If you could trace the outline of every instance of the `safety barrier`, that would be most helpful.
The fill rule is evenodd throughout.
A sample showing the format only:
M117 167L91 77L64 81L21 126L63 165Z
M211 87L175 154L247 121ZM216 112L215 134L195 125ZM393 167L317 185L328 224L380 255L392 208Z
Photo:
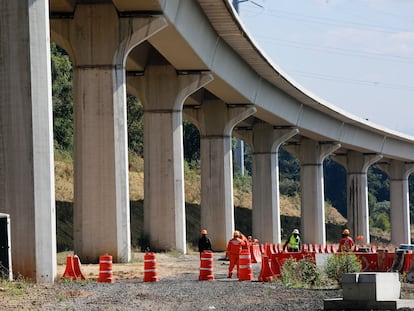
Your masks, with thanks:
M351 252L357 256L357 257L361 263L363 272L384 272L393 270L397 270L401 272L407 272L413 270L413 278L414 278L413 255L413 251L409 250L403 250L403 259L396 261L396 253L391 253L384 249L377 249L376 253L366 251L372 248L364 247L359 247L358 250L363 250L360 252ZM308 258L316 262L316 254L320 254L322 253L329 254L333 256L339 256L343 254L350 254L348 253L337 252L337 245L327 245L325 248L316 244L303 244L301 252L288 252L272 253L268 258L275 276L279 276L281 273L281 268L286 259L291 258L297 261L306 258ZM266 249L270 248L268 245Z
M266 243L265 246L265 254L270 257L274 254L275 254L275 252L272 244L270 243Z
M263 254L262 257L262 262L261 269L259 274L258 281L265 282L269 282L273 280L274 278L274 273L271 268L270 264L270 257L265 254Z
M261 263L261 257L262 253L261 250L260 245L256 244L254 244L250 246L251 262L254 263Z
M113 275L112 270L112 256L107 254L100 256L99 265L99 273L98 282L110 283L114 283Z
M76 255L73 256L74 271L77 279L84 280L86 279L81 270L81 263L79 257Z
M151 252L147 252L144 256L144 276L143 281L146 282L155 282L159 281L157 274L157 269L155 253Z
M271 268L274 277L278 277L281 276L281 265L278 260L277 257L278 256L272 256L270 259Z
M76 279L76 275L74 270L73 255L67 255L66 260L66 265L64 273L62 276L62 278L68 278L72 280Z
M213 269L213 253L209 251L204 251L201 253L200 260L200 265L199 280L206 280L210 281L214 280Z
M259 245L261 254L264 254L265 252L265 244L261 244Z
M249 250L245 249L242 249L239 255L239 256L238 277L239 281L253 280L254 276L253 275L253 271L251 261L251 256Z
M81 270L81 266L79 258L77 255L68 255L66 259L66 265L64 273L61 278L65 278L73 280L79 279L80 280L84 280L86 279Z

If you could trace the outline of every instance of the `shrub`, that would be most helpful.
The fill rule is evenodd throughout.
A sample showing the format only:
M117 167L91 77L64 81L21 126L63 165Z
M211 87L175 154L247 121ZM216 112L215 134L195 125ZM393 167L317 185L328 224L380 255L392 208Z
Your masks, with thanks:
M321 285L322 281L321 271L316 265L314 261L310 258L305 258L298 261L291 258L286 259L282 266L282 283L291 287L300 288L308 287L317 286Z
M343 273L353 273L361 271L362 266L356 255L351 253L340 253L335 255L328 258L326 263L324 267L324 270L328 278L336 280L339 284L341 281Z

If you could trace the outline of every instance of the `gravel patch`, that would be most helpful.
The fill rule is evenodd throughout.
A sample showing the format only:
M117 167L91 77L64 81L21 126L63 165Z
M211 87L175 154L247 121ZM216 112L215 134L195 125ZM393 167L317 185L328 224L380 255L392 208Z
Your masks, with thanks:
M313 290L309 289L291 289L284 286L280 280L269 282L257 282L261 267L260 263L252 264L254 275L254 281L239 281L235 272L232 279L227 279L228 262L221 260L223 255L214 253L214 281L198 281L200 262L198 253L178 257L173 257L167 254L157 254L158 282L143 282L143 254L139 254L134 263L130 264L113 264L115 283L98 283L99 265L82 265L82 270L88 281L79 281L59 280L55 284L46 286L38 285L27 286L22 295L4 295L0 291L0 303L3 310L145 310L245 310L323 310L323 299L341 297L342 293L340 289ZM62 275L65 267L61 265L58 269L58 274Z
M228 262L221 260L224 253L214 253L213 273L214 281L199 281L200 258L197 252L188 255L156 254L159 282L143 282L143 253L135 253L132 264L113 264L113 275L115 280L113 284L97 282L99 274L99 265L82 265L82 270L87 279L86 281L57 280L54 285L40 285L16 281L12 287L0 287L0 310L109 310L149 310L154 311L163 310L247 310L323 310L323 299L342 297L342 289L294 289L284 286L279 279L269 282L257 282L261 267L260 263L252 264L254 275L254 281L238 281L235 274L232 279L227 279ZM414 284L402 283L402 299L414 299ZM62 276L66 265L59 265L57 275Z
M220 275L213 281L198 281L197 275L186 274L175 277L171 277L155 282L143 282L139 280L119 281L113 284L97 283L71 283L59 284L61 293L66 295L57 301L42 304L41 310L173 310L323 310L323 299L340 296L340 290L317 290L289 289L283 286L279 281L266 283L255 281L239 281L235 279L226 279L224 275Z

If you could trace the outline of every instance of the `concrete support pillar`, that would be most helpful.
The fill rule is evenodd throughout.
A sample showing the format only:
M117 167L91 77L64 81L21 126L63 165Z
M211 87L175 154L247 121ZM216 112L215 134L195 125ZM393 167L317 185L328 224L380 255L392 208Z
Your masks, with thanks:
M200 131L201 184L201 226L208 229L210 236L214 242L214 249L222 251L226 249L227 242L232 236L234 229L233 175L231 134L234 126L239 122L256 112L256 108L250 105L246 106L237 106L239 105L228 106L219 99L203 101L200 109L190 111L186 111L186 113L198 127Z
M265 123L257 123L252 128L250 143L252 151L252 182L253 186L252 197L252 231L253 236L263 242L274 243L281 243L280 201L278 151L281 144L298 133L298 129L294 128L276 128L269 124Z
M298 146L288 147L287 150L297 149L295 153L298 157L301 163L301 170L300 174L301 182L301 235L304 243L314 243L326 245L325 211L323 165L324 158L339 148L341 144L333 143L322 143L308 139L303 138Z
M348 227L351 231L351 235L355 236L363 236L363 242L368 244L370 243L369 224L368 188L367 173L369 166L382 158L382 155L374 154L363 154L356 151L350 151L344 156L337 155L334 159L343 165L347 170L347 211Z
M73 76L74 86L74 168L75 172L74 191L75 196L74 213L74 249L83 262L97 262L100 255L107 253L113 256L113 262L128 262L130 258L130 220L128 182L128 157L126 107L125 62L127 54L133 47L161 29L167 24L162 19L152 18L120 19L114 6L110 3L100 4L78 4L72 20L53 20L52 25L52 37L67 50L74 64Z
M207 73L198 73L183 75L177 75L176 70L161 57L154 55L146 68L144 76L137 78L137 89L144 108L144 168L145 180L144 191L145 195L144 206L144 230L150 240L151 248L162 250L175 249L186 254L185 208L184 185L184 172L182 118L182 107L186 98L212 80L212 75Z
M49 22L48 18L49 10L47 1L5 1L1 1L0 18L1 22L0 41L0 211L10 215L13 272L41 283L53 283L56 275L56 240L53 144L50 56Z
M234 155L235 163L239 166L237 174L238 173L242 176L246 175L245 174L244 155L244 141L240 139L237 139L236 142L235 153Z
M409 190L408 177L414 170L414 164L401 162L396 160L390 160L390 162L378 164L378 167L387 173L390 179L390 185L391 225L391 242L393 245L406 244L411 244L410 220L409 203Z

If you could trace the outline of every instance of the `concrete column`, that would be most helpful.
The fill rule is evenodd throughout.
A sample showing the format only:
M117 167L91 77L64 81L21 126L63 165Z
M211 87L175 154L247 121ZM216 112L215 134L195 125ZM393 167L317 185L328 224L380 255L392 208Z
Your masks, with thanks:
M323 175L323 161L326 156L340 148L340 144L332 143L322 143L308 139L303 138L298 146L288 146L286 149L297 155L301 163L301 170L300 174L301 182L301 235L304 243L315 243L325 245L326 241L325 214L324 186Z
M269 124L265 123L258 123L253 126L251 143L252 155L252 174L253 194L252 201L252 222L253 236L263 242L274 243L281 243L280 201L278 151L281 144L298 133L298 129L294 128L276 128Z
M239 166L238 173L241 175L239 176L244 176L245 174L244 155L244 141L240 139L237 139L236 142L235 152L234 156L235 162Z
M239 122L256 112L256 108L250 105L246 106L237 106L239 105L228 106L218 98L214 100L204 100L199 110L185 111L198 127L200 131L201 184L201 226L207 228L210 236L214 242L214 249L222 251L226 249L227 242L232 236L234 229L233 177L231 134L234 126Z
M369 224L368 188L367 173L369 166L382 158L382 155L374 154L363 154L356 151L349 151L345 156L335 156L334 160L342 164L347 170L347 211L348 227L351 231L351 235L355 236L363 236L363 242L368 244L370 243Z
M97 262L100 255L107 253L113 256L113 262L128 262L130 258L130 219L128 185L128 161L125 76L125 60L128 53L132 48L165 26L165 21L155 18L120 19L114 6L110 2L100 4L78 4L72 20L53 20L52 25L52 34L57 43L66 48L74 64L74 145L75 193L74 216L74 249L83 262Z
M143 104L144 110L144 168L145 180L144 191L145 195L144 206L144 230L150 240L151 248L158 250L164 250L175 249L186 254L185 209L182 122L182 106L186 98L212 80L212 75L204 73L198 73L183 75L177 75L176 70L159 56L154 55L146 68L144 76L137 78L136 84L139 97Z
M10 214L11 230L11 244L13 272L41 283L53 283L56 275L56 238L54 182L53 139L51 88L49 23L48 17L49 10L47 1L1 1L0 18L1 22L0 41L0 212Z
M401 162L396 160L390 160L390 162L378 164L378 167L387 173L390 179L390 185L391 225L391 242L393 245L406 244L411 244L410 220L409 205L409 190L408 177L414 170L414 164Z

